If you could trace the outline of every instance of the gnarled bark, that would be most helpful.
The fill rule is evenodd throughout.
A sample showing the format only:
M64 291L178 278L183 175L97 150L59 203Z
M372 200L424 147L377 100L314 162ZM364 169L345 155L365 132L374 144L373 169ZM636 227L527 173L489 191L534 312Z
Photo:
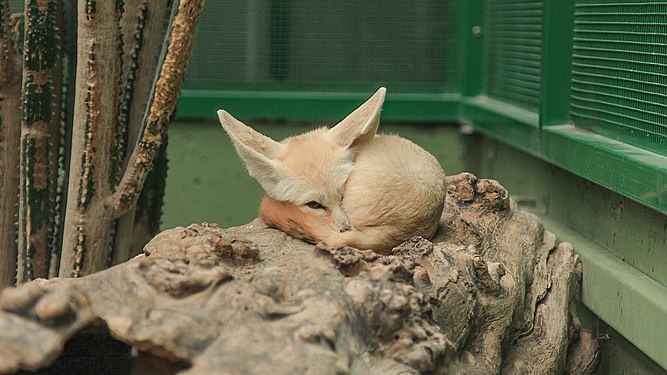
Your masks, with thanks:
M508 196L507 191L493 180L479 180L468 173L448 178L450 189L439 233L432 242L418 237L395 248L389 257L356 249L309 245L255 222L226 230L206 223L162 232L145 247L145 254L108 270L82 278L38 281L1 293L0 304L0 374L49 367L53 372L64 368L73 373L81 370L71 356L85 353L84 340L96 360L84 365L134 373L231 374L551 374L589 374L594 370L597 358L596 340L580 328L572 302L581 274L581 264L568 243L559 244L534 215L520 211ZM130 347L138 354L132 357Z

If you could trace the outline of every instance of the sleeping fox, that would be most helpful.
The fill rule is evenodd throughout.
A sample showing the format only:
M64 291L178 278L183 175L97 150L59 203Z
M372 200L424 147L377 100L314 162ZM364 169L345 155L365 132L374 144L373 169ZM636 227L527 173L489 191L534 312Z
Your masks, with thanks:
M437 160L425 150L410 141L395 135L376 135L386 90L381 87L372 97L333 128L321 128L277 142L251 129L223 110L217 112L222 126L230 137L239 155L245 163L250 175L258 181L266 192L260 206L259 217L262 222L300 239L315 243L321 241L330 246L349 246L361 249L369 249L379 253L389 253L392 248L414 236L432 237L436 231L444 204L446 193L445 175Z

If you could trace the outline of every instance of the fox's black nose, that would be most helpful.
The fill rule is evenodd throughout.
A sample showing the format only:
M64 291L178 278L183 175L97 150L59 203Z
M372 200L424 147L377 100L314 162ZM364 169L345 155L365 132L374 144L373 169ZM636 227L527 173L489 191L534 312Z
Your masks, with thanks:
M345 224L341 226L340 231L341 233L346 232L351 230L351 226L350 228L349 224Z

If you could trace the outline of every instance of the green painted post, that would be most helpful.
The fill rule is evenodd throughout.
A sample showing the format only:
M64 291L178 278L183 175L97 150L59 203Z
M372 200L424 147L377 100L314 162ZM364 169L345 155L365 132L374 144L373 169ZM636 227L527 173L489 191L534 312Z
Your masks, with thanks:
M563 125L570 122L570 101L572 58L572 51L574 20L574 0L544 0L543 17L541 81L540 126Z
M482 94L484 89L483 84L483 64L484 32L485 28L484 21L484 0L459 0L460 34L463 46L459 65L462 78L461 83L461 92L464 97L476 96Z

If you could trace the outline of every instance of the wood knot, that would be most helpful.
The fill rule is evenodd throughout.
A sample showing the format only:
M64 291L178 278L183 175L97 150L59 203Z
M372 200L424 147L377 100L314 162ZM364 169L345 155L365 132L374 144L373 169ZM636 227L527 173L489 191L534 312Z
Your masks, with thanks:
M414 236L409 240L404 242L392 249L392 254L396 256L400 257L404 259L419 259L432 254L433 250L433 243L430 241L420 236Z
M508 191L495 180L487 179L483 179L478 182L477 187L478 193L482 196L484 201L489 205L495 208L504 209L509 208L509 195Z
M231 240L221 237L209 238L207 242L210 251L218 256L222 259L230 262L235 265L244 264L259 260L259 250L256 244L249 241L234 239Z
M344 276L348 277L355 276L363 272L368 270L367 262L371 262L377 259L379 256L375 253L371 251L364 251L349 247L331 247L323 242L319 242L315 248L315 253L317 256L321 256L330 260L333 264Z

